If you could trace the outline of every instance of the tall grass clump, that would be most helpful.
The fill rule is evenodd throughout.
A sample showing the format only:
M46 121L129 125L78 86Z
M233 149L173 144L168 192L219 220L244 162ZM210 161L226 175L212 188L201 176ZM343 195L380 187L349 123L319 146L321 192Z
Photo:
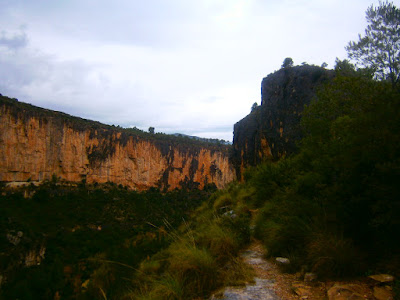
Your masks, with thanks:
M237 258L239 251L250 241L250 233L249 229L250 217L247 207L242 201L249 193L242 191L238 185L233 184L226 190L217 192L204 202L196 211L190 220L180 227L178 231L171 233L173 241L169 247L163 251L161 255L156 254L147 261L141 263L141 267L136 276L136 294L141 295L131 299L196 299L208 297L212 292L225 285L242 284L251 280L253 273Z
M188 298L195 295L199 296L203 296L205 295L214 289L219 286L218 267L216 263L215 258L208 249L196 246L189 243L176 243L171 246L169 250L170 256L168 260L169 265L168 270L174 277L179 279L181 283L185 286L184 296Z
M221 262L225 262L230 258L236 256L239 250L239 242L237 238L233 232L228 228L221 226L218 221L214 221L209 224L203 230L198 233L197 238L198 243L203 246L207 248L214 257Z

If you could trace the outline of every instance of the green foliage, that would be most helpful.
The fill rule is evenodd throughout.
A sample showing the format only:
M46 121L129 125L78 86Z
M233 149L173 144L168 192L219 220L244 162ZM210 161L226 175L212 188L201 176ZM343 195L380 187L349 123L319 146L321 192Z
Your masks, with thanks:
M271 256L290 256L297 266L308 265L309 269L326 276L342 276L362 272L368 263L370 267L377 266L378 260L375 253L383 253L390 257L399 251L400 245L398 239L393 239L400 231L400 189L397 183L400 176L400 96L388 83L372 81L362 76L338 76L333 82L325 86L318 94L318 100L305 109L302 121L305 136L300 144L300 152L294 156L275 163L267 162L246 172L245 177L248 185L254 188L253 206L261 207L256 220L255 236L263 240Z
M213 291L226 284L236 285L245 283L252 279L253 274L236 256L241 248L245 246L249 241L250 234L249 230L250 218L248 211L242 202L250 195L249 191L243 192L241 187L233 183L226 191L218 191L198 208L190 223L186 223L181 227L179 232L173 234L173 242L163 253L161 257L157 254L149 260L158 263L143 263L141 268L137 275L137 279L140 283L137 289L142 295L136 299L192 299L205 298ZM146 265L156 266L153 273L148 271L152 269ZM134 299L138 292L132 291L131 295Z
M288 68L293 67L294 63L292 58L288 57L286 58L285 58L281 67L284 68Z
M180 225L183 218L189 218L190 213L210 194L205 191L176 191L163 194L155 190L139 193L109 184L96 186L82 185L75 187L63 186L54 180L39 187L31 186L16 191L3 188L0 195L0 210L3 214L0 218L0 231L4 233L0 240L2 251L0 258L0 267L5 278L0 295L0 299L53 299L57 292L62 298L93 299L104 299L104 295L110 299L119 299L123 292L132 288L132 283L124 278L131 278L143 260L160 250L167 247L171 241L169 232ZM42 245L46 249L40 265L28 267L20 265L26 255L34 249L37 254ZM14 245L6 239L6 234L17 236L18 231L23 233L18 244ZM148 273L158 269L161 265L154 264L142 268ZM33 194L32 198L24 198L24 194Z
M394 295L394 299L399 299L400 297L400 279L399 281L398 279L394 281L393 289Z
M212 254L220 260L226 262L231 256L235 256L238 252L239 248L239 244L234 234L230 229L225 226L221 226L223 222L212 222L206 227L207 231L203 231L199 232L197 239L198 243L203 246L209 249L210 253Z
M334 68L336 72L337 75L340 75L348 77L352 76L356 73L356 69L354 65L348 60L347 59L341 60L337 58L336 58L335 62L335 66Z
M393 3L387 2L381 2L378 7L371 6L367 9L366 14L368 25L365 31L365 36L359 35L359 42L350 41L346 48L350 58L355 60L362 65L375 71L375 75L377 79L384 80L388 79L392 84L393 89L398 84L400 77L400 11Z
M320 232L316 233L313 233L310 241L307 246L307 260L312 266L312 272L319 274L322 277L331 277L355 275L361 274L363 270L365 270L368 265L362 252L359 251L355 246L353 240L342 236L328 234L325 232Z
M190 294L205 295L214 289L218 286L218 276L215 276L219 270L213 255L209 251L208 249L194 245L189 242L173 243L169 249L170 256L168 261L169 265L168 269L170 273L174 275L175 278L179 278L180 282L185 286L186 291L185 296L189 297Z
M336 57L334 70L335 70L337 76L350 77L364 77L368 79L372 79L374 77L374 73L375 73L374 69L366 67L364 68L358 68L348 60L347 59L341 60L337 58Z
M244 176L245 180L250 182L251 190L256 191L254 197L251 197L250 202L257 207L260 207L266 200L271 198L283 187L291 180L291 175L290 164L289 160L282 160L276 163L270 162L266 162L254 168L250 168L244 172Z
M255 191L233 184L225 191L217 191L210 197L210 191L175 191L163 194L154 189L141 193L130 191L112 184L94 186L83 184L73 187L51 181L39 187L30 186L19 190L2 189L0 208L4 214L0 221L1 230L17 237L20 230L24 236L16 247L3 236L2 245L7 256L1 255L0 266L7 277L7 282L3 284L0 299L51 299L55 297L84 299L191 299L207 297L211 292L225 284L242 284L251 279L252 272L235 257L250 240L250 218L249 211L245 203L252 197ZM23 256L33 248L39 249L42 244L46 247L45 258L39 266L24 267L19 264ZM182 222L199 205L190 222ZM33 198L24 198L24 194L31 194Z
M221 209L225 209L232 205L233 204L233 200L231 195L227 193L224 193L215 199L213 206L215 210Z

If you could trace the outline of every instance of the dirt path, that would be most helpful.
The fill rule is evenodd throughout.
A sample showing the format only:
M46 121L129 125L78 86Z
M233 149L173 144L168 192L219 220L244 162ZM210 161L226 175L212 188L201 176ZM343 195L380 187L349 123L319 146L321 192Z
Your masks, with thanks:
M254 283L241 287L226 287L223 291L218 293L219 296L212 296L210 300L222 299L225 300L256 300L260 299L269 300L296 300L300 299L315 300L324 300L328 299L327 294L327 290L335 284L334 282L304 282L299 274L290 274L282 273L279 268L275 263L264 258L265 251L263 247L259 242L254 241L247 250L241 254L245 262L253 267L255 271L255 276ZM375 299L370 292L364 291L362 299Z
M257 277L273 282L273 284L270 288L277 297L274 299L291 300L305 299L312 300L321 300L326 299L326 288L324 283L312 283L307 284L298 279L299 275L282 273L278 266L272 261L266 260L264 247L258 242L253 242L248 249L243 253L243 257L247 263L251 265L254 269Z
M212 296L210 300L222 299L225 300L256 300L260 299L271 300L280 300L281 298L277 296L276 292L273 290L276 283L274 279L264 275L263 273L270 271L272 264L266 261L263 257L264 253L261 247L254 242L246 251L241 254L245 262L254 268L256 276L254 279L254 283L241 287L229 287L225 288L222 294L218 293L219 296Z

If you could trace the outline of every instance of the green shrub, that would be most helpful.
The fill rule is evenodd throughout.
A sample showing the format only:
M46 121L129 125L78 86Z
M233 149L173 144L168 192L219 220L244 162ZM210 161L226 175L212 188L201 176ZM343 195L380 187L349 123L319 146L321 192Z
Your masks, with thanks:
M213 206L215 210L219 210L227 207L231 207L233 203L232 197L230 194L226 193L220 196L214 201L214 205Z
M188 299L185 296L185 288L183 285L182 279L176 274L171 274L167 273L162 276L158 280L154 282L153 287L151 291L145 299L158 300L156 299L163 300L163 299L170 300L181 300ZM138 299L144 299L139 297Z
M318 273L320 277L339 277L356 275L365 270L364 260L365 258L362 252L359 251L354 245L352 240L341 236L330 234L326 232L320 232L322 233L315 234L307 246L307 250L308 260L312 267L312 272Z
M207 249L198 247L189 242L183 241L184 242L173 243L169 249L170 256L168 260L169 265L168 269L169 273L180 280L184 286L185 291L184 292L185 297L196 297L206 295L220 284L218 281L218 266L214 258Z
M240 257L235 257L223 268L221 276L223 279L223 286L235 286L244 285L248 283L253 281L255 276L254 269L243 261Z
M161 266L161 262L157 260L152 259L150 260L145 260L141 262L139 268L139 272L143 274L144 275L148 275L155 274L160 270Z
M215 222L211 222L208 226L204 227L202 231L198 233L196 240L200 245L208 249L218 262L225 262L233 256L237 255L239 249L239 245L234 233L230 229L221 226Z

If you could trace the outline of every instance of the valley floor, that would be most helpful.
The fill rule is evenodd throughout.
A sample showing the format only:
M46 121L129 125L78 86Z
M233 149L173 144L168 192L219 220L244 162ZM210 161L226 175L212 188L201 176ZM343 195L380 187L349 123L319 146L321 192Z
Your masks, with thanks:
M297 273L293 274L283 273L281 269L274 261L265 259L265 248L257 241L253 241L249 247L242 254L243 260L254 269L255 273L254 282L249 284L244 287L229 287L212 295L211 300L221 299L228 300L248 300L252 299L277 300L295 300L299 299L316 300L362 299L377 300L394 300L390 288L367 277L348 281L304 281L304 274Z

